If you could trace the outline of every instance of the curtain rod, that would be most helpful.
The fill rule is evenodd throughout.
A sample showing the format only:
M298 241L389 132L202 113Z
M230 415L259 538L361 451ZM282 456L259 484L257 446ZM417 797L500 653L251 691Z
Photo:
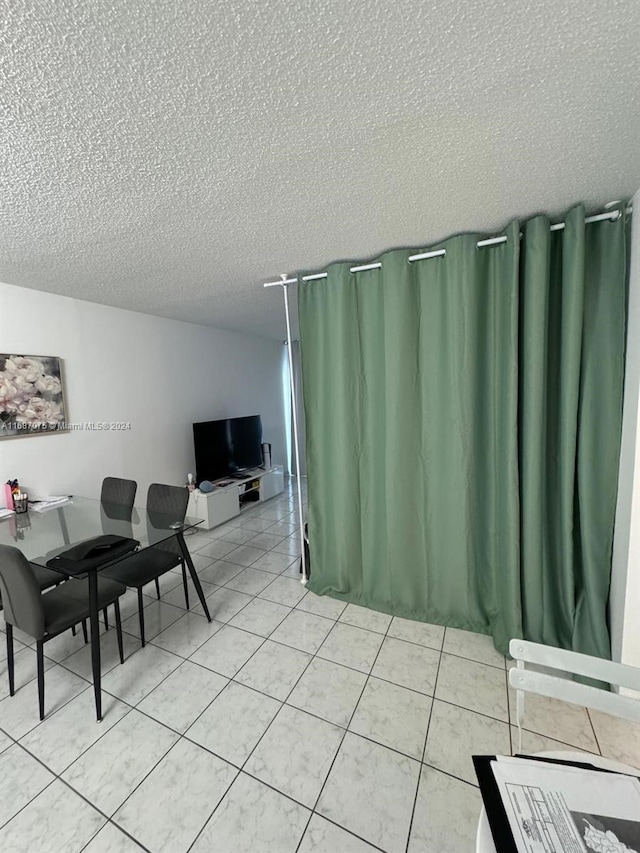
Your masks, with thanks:
M615 221L621 217L621 211L616 210L590 216L585 218L585 224L607 220ZM440 249L409 256L408 263L438 257L446 256L446 249ZM507 235L503 235L496 237L479 240L476 245L479 248L503 243L507 241ZM284 274L280 280L264 283L264 287L284 286L298 283L298 277L287 278ZM362 272L381 268L381 262L355 266L350 268L351 273ZM328 274L324 272L301 277L303 282L325 279ZM565 230L565 221L550 225L550 231ZM632 213L632 206L628 206L625 212L628 214Z

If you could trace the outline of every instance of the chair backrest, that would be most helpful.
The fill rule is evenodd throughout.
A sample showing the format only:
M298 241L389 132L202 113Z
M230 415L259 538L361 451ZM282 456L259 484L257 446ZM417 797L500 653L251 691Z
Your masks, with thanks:
M0 545L0 590L5 616L5 621L36 639L41 639L44 635L44 613L41 597L41 590L29 563L20 550L12 546Z
M605 682L614 687L640 692L640 669L616 662L553 647L512 638L508 650L518 664L509 672L509 684L518 691L533 692L549 697L584 706L623 718L638 721L640 717L640 699L577 682L571 678L575 675ZM519 693L517 706L522 707Z
M112 477L107 477L103 480L100 500L109 516L110 505L114 505L114 508L121 510L124 507L132 509L134 504L137 487L137 483L131 480Z
M160 484L150 484L147 494L147 507L148 523L155 528L167 528L169 524L184 521L189 497L189 493L186 487ZM181 550L176 538L174 536L159 543L155 547L181 556Z

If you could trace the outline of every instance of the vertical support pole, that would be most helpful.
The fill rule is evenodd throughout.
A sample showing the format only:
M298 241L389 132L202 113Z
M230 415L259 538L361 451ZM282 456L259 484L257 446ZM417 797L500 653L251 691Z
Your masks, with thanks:
M290 386L293 414L292 420L293 424L294 451L298 486L298 510L301 548L302 572L303 577L300 583L307 584L308 576L304 544L304 518L301 488L300 459L298 427L297 404L293 367L292 342L290 316L288 294L287 275L281 275L283 282L282 286L284 299L287 339L289 370Z

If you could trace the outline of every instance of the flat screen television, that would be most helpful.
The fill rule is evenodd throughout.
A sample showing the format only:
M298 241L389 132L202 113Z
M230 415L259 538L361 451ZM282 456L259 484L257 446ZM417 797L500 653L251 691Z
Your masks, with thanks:
M204 480L212 481L242 472L244 470L255 468L263 464L262 453L262 430L261 417L257 415L196 423L193 426L196 467L196 479L198 484Z

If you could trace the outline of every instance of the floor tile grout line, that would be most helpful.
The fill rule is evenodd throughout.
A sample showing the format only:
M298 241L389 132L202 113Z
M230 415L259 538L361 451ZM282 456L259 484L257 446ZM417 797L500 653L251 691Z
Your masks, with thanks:
M440 669L443 653L441 650L439 658L433 685L433 694L425 736L420 763L420 769L410 818L405 850L408 851L413 828L413 824L420 786L422 779L422 769L424 765L424 760L426 756L426 751L429 732L435 704L435 697ZM446 627L443 636L443 649L446 636Z
M87 850L89 846L104 829L109 825L115 826L118 831L123 833L134 842L134 844L146 853L154 853L139 841L126 830L109 818L105 824L90 838L86 845L79 850L78 853L83 853Z
M59 781L88 804L91 808L105 818L106 823L101 826L98 832L102 830L107 823L112 822L111 818L100 808L85 795L72 786L62 775L55 772L49 767L37 756L20 743L16 742L29 756L43 766L43 767L55 777L37 795L30 800L8 821L3 826L8 826L15 817L32 803L47 789L56 781ZM125 830L124 832L147 853L152 853L147 848ZM99 833L95 833L85 846Z
M316 813L316 810L320 802L321 798L338 756L343 745L351 723L364 694L376 663L388 635L388 631L392 621L391 620L376 653L357 700L350 715L338 747L334 755L314 803L312 813Z
M592 709L586 708L587 714L589 721L593 734L598 751L598 752L602 757L602 748L601 748L591 713Z

